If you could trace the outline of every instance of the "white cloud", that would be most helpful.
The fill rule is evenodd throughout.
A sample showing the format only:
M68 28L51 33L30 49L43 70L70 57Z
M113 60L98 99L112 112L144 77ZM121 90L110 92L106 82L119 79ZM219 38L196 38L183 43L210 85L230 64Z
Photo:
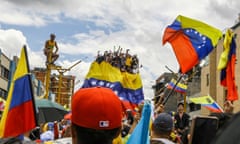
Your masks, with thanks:
M21 0L17 1L13 1L9 0L11 1L1 1L0 10L1 15L0 20L1 23L16 25L33 26L43 26L49 23L54 22L60 22L58 13L59 14L61 13L60 10L54 9L51 10L51 5L44 3L46 4L41 3L41 1L35 1L32 3L25 2Z
M73 61L71 62L67 60L65 60L59 63L59 66L60 64L63 68L70 69L68 68L72 67L70 70L65 72L64 75L72 75L76 76L75 83L76 83L75 88L75 90L78 90L82 85L84 81L85 77L88 72L90 65L90 64L91 63L82 61L79 63L78 64L79 60L77 61ZM74 65L76 66L73 66Z
M26 38L21 31L19 31L12 29L4 30L0 29L0 47L4 54L9 57L12 58L12 57L17 55L18 56L23 45L26 44Z
M42 54L42 50L41 52L35 52L30 50L32 49L28 47L27 39L26 38L21 31L16 30L14 29L10 29L6 30L0 29L0 48L3 53L12 60L13 56L20 56L20 52L23 45L26 45L27 47L29 59L29 63L31 68L36 67L43 67L45 63L45 58Z

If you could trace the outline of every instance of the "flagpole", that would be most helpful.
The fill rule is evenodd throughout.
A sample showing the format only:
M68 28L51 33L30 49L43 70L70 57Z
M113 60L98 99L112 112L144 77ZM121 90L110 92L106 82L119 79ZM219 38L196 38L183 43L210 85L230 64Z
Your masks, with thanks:
M174 91L176 87L181 80L183 78L184 74L181 74L181 75L176 82L176 83L169 93L168 93L167 97L162 104L165 105L171 95ZM188 80L192 79L192 77L198 72L197 68L188 78L186 81L190 81ZM186 111L186 106L187 108L186 103L187 103L186 100L186 96L188 95L184 94L184 111ZM175 73L167 66L165 66L167 69L177 77Z
M175 89L177 85L181 80L184 74L181 74L181 75L176 82L176 83L168 94L166 98L163 102L163 105L165 105L169 98L171 96Z
M187 103L186 99L187 95L188 94L184 93L184 112L188 111L187 110Z
M33 109L35 120L36 126L38 126L37 112L35 111L37 111L37 107L36 107L34 94L33 89L32 81L31 80L31 76L29 72L30 72L30 69L28 57L27 48L25 44L23 47L25 54L26 63L27 67L27 70L29 74L28 73L29 81L30 85L31 83L30 87L31 95L33 106L34 111Z
M166 65L165 64L165 68L169 70L172 74L175 74L174 71L173 71Z
M184 96L184 112L188 111L187 110L187 94L185 92L183 96ZM198 72L197 68L188 78L187 81L188 81L193 78L193 76Z

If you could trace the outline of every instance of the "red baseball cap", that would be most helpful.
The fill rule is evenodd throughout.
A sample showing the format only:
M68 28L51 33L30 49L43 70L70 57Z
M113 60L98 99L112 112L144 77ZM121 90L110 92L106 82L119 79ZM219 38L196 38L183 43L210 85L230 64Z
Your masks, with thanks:
M72 122L77 125L87 128L98 129L112 129L120 127L122 123L121 124L122 116L122 109L121 102L119 98L111 89L102 87L93 87L91 88L82 88L77 91L73 96L72 101Z

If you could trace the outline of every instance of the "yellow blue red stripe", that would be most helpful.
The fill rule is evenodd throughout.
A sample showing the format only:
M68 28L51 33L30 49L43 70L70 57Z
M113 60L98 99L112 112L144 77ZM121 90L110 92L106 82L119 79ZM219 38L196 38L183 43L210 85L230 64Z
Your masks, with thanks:
M168 84L167 88L169 89L173 89L173 87L175 91L183 94L187 92L187 85L179 82L176 86L176 80L174 79L172 79Z
M10 137L15 137L24 133L36 127L37 122L36 121L34 99L32 91L32 87L31 78L29 74L28 62L27 57L26 51L26 47L22 48L20 59L19 59L12 83L11 83L7 99L2 118L0 124L0 136L1 138Z
M220 78L221 85L227 88L227 100L232 101L238 100L238 92L236 84L235 72L236 54L236 44L235 39L233 36L233 32L230 30L229 29L226 33L226 35L224 41L224 47L225 49L221 55L221 56L219 64L219 68L221 69L221 73Z
M213 100L211 96L203 96L199 97L189 98L191 99L189 100L196 104L200 104L204 107L208 109L213 112L223 112L222 108Z

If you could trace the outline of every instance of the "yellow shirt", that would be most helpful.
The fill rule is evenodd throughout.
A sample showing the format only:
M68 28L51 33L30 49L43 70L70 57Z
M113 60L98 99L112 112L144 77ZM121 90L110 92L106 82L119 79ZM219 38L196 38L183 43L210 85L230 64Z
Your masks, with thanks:
M121 135L118 136L118 137L113 140L113 144L123 144L122 141Z
M55 41L48 40L47 43L47 48L49 48L53 49L55 45Z
M127 144L127 142L130 136L130 134L126 135L123 139L122 137L122 144Z
M131 57L127 57L126 60L125 64L127 64L125 65L130 67L132 62L132 58Z

